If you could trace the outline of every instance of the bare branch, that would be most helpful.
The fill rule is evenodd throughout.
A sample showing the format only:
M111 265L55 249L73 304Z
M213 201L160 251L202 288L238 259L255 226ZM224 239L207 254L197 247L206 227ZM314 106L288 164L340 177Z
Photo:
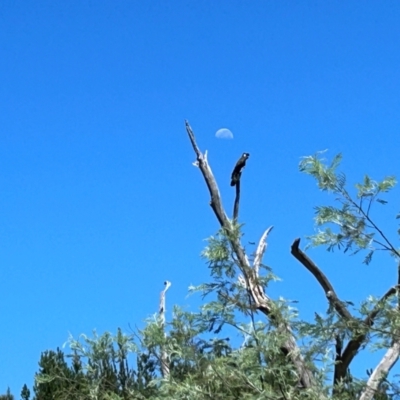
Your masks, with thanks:
M366 387L361 395L359 400L372 400L374 396L378 390L380 384L383 378L385 378L391 369L397 361L399 357L400 351L400 341L394 341L392 345L388 350L375 369L369 378Z
M400 260L397 267L398 271L396 272L398 273L397 284L397 286L400 286ZM400 293L398 293L398 307L400 310Z
M163 330L165 325L166 297L166 293L170 286L171 286L171 282L167 281L164 282L165 288L161 291L160 295L159 314L162 326ZM161 361L161 372L163 377L166 378L169 376L170 371L167 352L164 348L162 348L160 357Z
M189 121L185 121L186 129L190 140L197 157L198 165L202 173L207 185L209 191L211 196L211 200L210 204L221 226L225 228L225 229L229 229L231 225L224 211L222 204L221 197L219 192L218 187L212 173L211 169L208 164L207 157L202 154L198 147L196 143L194 134L188 122Z
M347 309L344 302L341 301L336 294L334 289L328 279L318 267L299 247L300 239L298 238L293 243L291 247L291 254L297 259L313 274L323 289L329 302L339 315L347 321L356 321ZM359 348L366 338L366 335L358 335L354 340L350 340L343 354L337 354L334 373L334 382L335 384L341 381L347 374L350 363L356 354ZM342 349L342 343L336 342L336 349L340 348L340 352Z
M185 122L186 129L190 139L192 145L197 157L197 160L199 160L204 157L203 156L196 143L194 134L187 120Z
M354 318L347 309L344 302L340 301L333 287L326 276L324 274L318 267L299 247L300 242L300 238L296 238L291 247L291 254L299 261L312 273L319 283L325 292L327 298L339 315L348 320L352 320Z
M236 190L236 194L235 198L233 214L233 220L237 220L238 218L239 211L240 193L240 177L235 186Z
M165 306L166 302L165 297L167 291L171 285L171 282L167 281L164 282L165 288L161 291L160 295L159 312L159 314L161 319L165 324Z
M266 240L269 234L273 228L273 226L270 226L264 233L260 239L257 249L255 253L255 259L254 257L253 267L255 274L256 277L260 276L259 275L259 270L263 256L265 252L267 245Z

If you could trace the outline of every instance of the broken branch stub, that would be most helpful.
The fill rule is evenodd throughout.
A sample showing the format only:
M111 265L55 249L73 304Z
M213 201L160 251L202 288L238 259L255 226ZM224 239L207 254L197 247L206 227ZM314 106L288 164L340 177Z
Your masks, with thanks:
M159 315L163 331L165 328L165 323L166 301L166 293L170 286L171 286L171 282L165 280L164 284L165 288L161 291L160 296L159 311ZM163 378L167 378L170 374L169 361L167 352L164 347L162 347L160 356L161 364L161 371ZM166 336L165 331L164 334Z

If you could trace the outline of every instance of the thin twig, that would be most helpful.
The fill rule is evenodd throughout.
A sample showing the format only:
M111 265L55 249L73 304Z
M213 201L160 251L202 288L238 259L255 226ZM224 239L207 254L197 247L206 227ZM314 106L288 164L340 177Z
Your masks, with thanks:
M351 204L358 209L361 214L370 222L373 227L380 235L384 240L392 251L396 256L400 257L400 255L396 249L394 247L386 236L373 221L369 216L369 209L367 214L351 197L347 192L346 190L342 189L342 193L345 197Z

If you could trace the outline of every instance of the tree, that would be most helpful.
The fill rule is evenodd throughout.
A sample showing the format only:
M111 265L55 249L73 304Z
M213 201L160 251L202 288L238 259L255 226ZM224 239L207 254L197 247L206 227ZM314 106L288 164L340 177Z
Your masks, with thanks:
M5 395L0 395L0 400L14 400L14 396L11 393L10 388L7 388L7 391Z
M21 391L21 399L24 400L29 400L30 396L30 391L25 383Z
M48 400L56 398L59 399L68 398L69 394L73 393L74 389L81 386L82 376L82 372L79 365L79 360L73 359L73 365L69 366L65 359L64 354L58 347L56 351L46 351L42 353L39 363L39 372L35 375L34 396L34 400Z
M145 353L138 355L135 371L129 365L129 356L136 348L130 337L126 335L119 329L117 335L113 336L107 332L99 337L95 332L92 339L83 334L80 341L70 337L69 342L72 354L68 356L71 360L70 366L65 360L64 353L57 348L57 352L50 351L43 353L39 363L40 369L35 378L36 383L34 388L35 394L34 400L67 399L75 399L80 400L93 399L145 399L150 394L152 389L148 387L148 383L154 379L152 361Z
M261 261L270 227L262 236L252 264L240 242L240 228L237 224L240 193L240 179L236 186L236 197L232 221L228 218L222 204L217 184L207 161L207 154L202 154L198 147L191 127L186 122L186 129L197 159L196 163L205 179L211 198L210 204L220 224L224 236L214 248L220 251L207 252L216 267L222 254L225 267L238 268L240 275L227 285L226 279L222 284L209 286L203 289L217 292L221 303L244 310L256 310L264 314L280 341L279 349L281 354L292 367L300 387L316 398L331 396L339 398L354 398L358 396L363 400L386 395L389 387L387 375L399 356L399 315L398 292L400 281L383 295L381 299L366 299L358 313L350 313L346 307L346 303L340 300L328 279L317 266L299 247L300 239L296 239L292 245L292 253L314 276L325 291L329 306L328 316L324 317L317 315L313 323L292 320L288 314L288 304L278 305L265 294L266 286L259 274ZM346 180L344 175L336 172L342 158L339 154L328 167L318 155L304 158L300 165L300 170L313 176L322 190L332 192L339 197L340 208L329 206L317 208L316 224L325 228L311 238L311 245L327 245L329 250L336 246L343 246L345 252L352 249L356 252L368 250L364 262L369 263L376 250L384 250L399 260L400 254L371 217L370 212L373 203L387 204L379 195L390 190L396 183L394 177L388 177L377 183L367 176L358 186L355 200L345 188ZM356 379L350 374L350 365L359 351L369 343L386 348L388 353L370 374L368 380ZM331 389L326 384L327 376L324 372L328 364L318 367L310 361L334 349L336 356L332 366L334 370ZM299 348L296 335L304 336L312 346ZM240 289L236 291L235 281L244 288L249 299L246 303L244 293L240 297ZM286 373L277 375L285 377L278 385L283 388L292 375ZM335 234L330 228L332 224L340 228ZM268 357L267 368L275 365ZM233 278L236 272L227 270ZM279 362L277 371L283 372ZM257 334L251 336L256 343ZM302 394L295 393L296 398Z
M334 393L341 390L344 382L349 380L349 367L354 358L363 346L373 342L375 347L387 349L386 354L374 370L369 372L367 384L362 388L360 398L364 400L387 395L381 392L385 387L385 392L391 387L395 393L399 393L394 384L389 384L386 377L398 359L400 350L399 331L400 320L399 316L400 262L400 252L394 246L372 217L372 207L375 203L388 204L381 196L391 190L397 182L393 176L389 176L378 182L366 175L361 183L355 184L357 192L354 198L346 188L346 175L336 172L341 160L340 154L335 157L329 166L323 163L319 155L305 157L300 165L300 170L314 177L321 190L335 194L337 198L336 202L340 207L326 206L317 207L315 220L317 226L321 228L318 233L310 237L312 246L326 246L329 251L337 248L355 254L361 251L367 252L363 262L368 265L376 251L383 251L394 257L398 265L397 284L392 287L379 299L369 298L362 304L359 315L353 315L348 311L344 302L339 300L332 286L327 279L310 260L299 253L296 241L292 248L292 252L314 275L324 289L331 306L336 313L326 321L330 326L334 325L338 328L335 333L336 359L334 378ZM343 340L347 340L347 345L343 349Z
M70 339L72 365L68 366L59 353L45 353L36 381L35 392L37 400L54 398L61 399L221 399L322 400L326 399L355 400L387 400L400 396L399 386L389 374L399 356L400 346L399 280L378 299L368 296L358 309L340 298L328 278L317 265L300 247L300 238L294 239L290 252L314 277L326 294L328 309L325 315L315 314L314 321L303 321L290 302L281 298L274 300L267 294L269 282L276 279L271 268L262 263L272 226L264 231L253 254L249 254L241 243L242 229L239 218L242 171L236 178L233 217L229 219L223 206L218 187L207 159L207 154L200 151L191 127L186 122L186 130L196 156L195 166L199 168L211 197L210 205L221 227L215 235L210 237L203 254L211 273L211 281L192 288L191 292L200 292L206 300L197 312L187 312L175 305L171 321L165 321L165 305L168 282L161 294L159 313L148 320L144 329L128 337L120 331L114 337L108 333L90 338L84 335L80 340ZM381 196L395 186L395 178L388 177L379 182L367 177L356 186L356 193L353 197L347 188L344 174L337 172L342 157L336 156L329 165L318 154L304 158L300 164L301 171L315 178L320 189L335 194L336 204L316 208L317 234L310 237L310 246L326 246L328 250L341 249L346 253L365 252L364 263L370 263L375 252L380 250L400 261L400 254L371 215L375 204L387 204ZM350 369L355 358L362 352L368 351L372 346L386 350L386 354L373 370L368 370L364 376L355 376ZM244 338L238 345L234 339L238 333ZM134 367L127 362L136 355Z

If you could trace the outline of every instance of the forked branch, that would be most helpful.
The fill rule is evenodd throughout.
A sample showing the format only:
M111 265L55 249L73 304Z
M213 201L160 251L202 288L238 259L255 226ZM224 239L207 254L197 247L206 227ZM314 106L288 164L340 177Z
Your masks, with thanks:
M264 290L264 287L258 283L258 271L261 263L261 259L266 247L265 241L271 228L266 231L261 239L256 255L254 268L251 267L250 263L238 236L234 234L234 226L227 217L223 207L221 198L215 178L207 161L199 149L196 142L194 134L188 122L186 120L186 129L193 148L196 154L198 166L204 178L209 191L211 198L210 204L222 228L227 232L231 247L243 276L243 283L246 287L257 310L265 314L281 333L288 338L282 347L282 351L289 357L295 369L301 385L305 388L309 388L315 385L315 381L312 372L308 367L305 362L296 343L291 327L280 319L272 315L272 302Z
M350 364L361 347L364 343L367 336L367 332L362 334L356 334L348 343L342 355L342 362L339 368L342 370L342 375L349 368ZM390 297L394 295L398 292L400 287L398 284L392 287L384 294L371 311L361 322L365 327L367 329L372 327L376 318L381 310L384 304Z
M347 344L342 353L342 340L337 338L336 347L336 362L334 374L334 382L338 383L347 375L350 364L367 338L368 329L372 327L376 318L381 310L383 305L388 299L399 291L400 285L393 286L384 294L364 320L359 320L353 317L347 309L344 302L340 300L336 294L334 289L328 279L312 260L299 248L300 239L296 239L293 243L291 249L292 255L302 263L314 276L320 284L324 291L329 302L344 320L356 322L350 326L354 333L353 337ZM371 376L368 381L367 388L360 399L366 400L372 398L373 394L377 388L377 383L381 377L388 373L399 356L399 345L395 341L392 346L388 351ZM366 329L365 333L359 334L359 328L361 324Z

